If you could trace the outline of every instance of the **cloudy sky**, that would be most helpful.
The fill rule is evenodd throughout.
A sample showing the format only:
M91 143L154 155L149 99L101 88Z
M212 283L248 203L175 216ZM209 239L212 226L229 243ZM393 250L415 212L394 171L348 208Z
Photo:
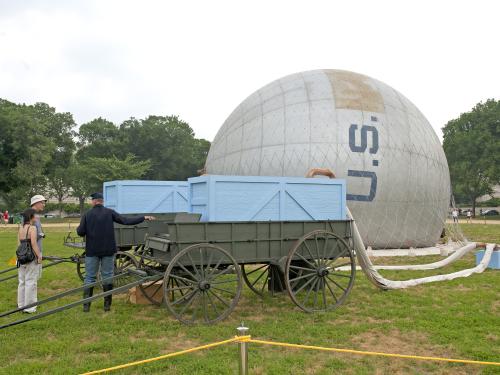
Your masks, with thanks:
M477 102L490 98L500 99L500 1L446 1L315 1L239 0L223 1L144 1L0 0L0 97L11 101L29 103L43 101L62 111L70 111L79 125L101 115L117 124L132 116L141 118L151 114L177 114L191 125L197 136L212 140L220 126L233 109L252 92L275 79L296 72L321 68L343 69L365 74L384 82L401 92L419 107L441 137L440 129L447 121L472 108Z

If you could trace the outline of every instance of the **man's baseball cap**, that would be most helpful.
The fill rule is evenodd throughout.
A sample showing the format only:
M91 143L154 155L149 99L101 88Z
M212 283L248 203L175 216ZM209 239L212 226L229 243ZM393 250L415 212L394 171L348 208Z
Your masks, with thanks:
M93 199L104 199L103 196L103 194L99 192L96 192L92 194L89 196Z
M43 197L45 196L40 195L36 195L32 197L31 196L31 201L30 205L32 206L37 203L40 202L45 202L48 200Z

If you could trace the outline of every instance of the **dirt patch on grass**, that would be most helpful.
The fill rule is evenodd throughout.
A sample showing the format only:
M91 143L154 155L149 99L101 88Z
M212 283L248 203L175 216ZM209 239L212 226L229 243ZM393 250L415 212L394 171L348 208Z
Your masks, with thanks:
M176 336L152 336L151 332L141 331L137 331L134 335L130 335L128 339L132 344L143 343L152 343L157 344L163 348L159 353L161 355L184 350L192 348L203 344L200 341L189 338L183 333L179 332Z
M262 322L268 319L268 318L266 315L262 314L256 314L252 315L245 317L245 320L252 322Z
M492 303L491 308L492 313L497 314L499 314L500 312L500 298Z
M140 315L142 316L138 316L134 317L136 320L145 321L157 321L157 318L155 317Z
M100 337L94 336L90 336L83 338L79 340L79 344L82 345L88 345L96 343L100 341Z
M387 319L378 319L370 317L367 317L366 322L372 324L380 324L391 323L394 321Z
M184 338L183 339L178 341L179 342L172 343L174 342L169 342L168 347L164 349L159 352L161 355L179 351L185 350L196 347L202 345L199 341L192 340ZM191 354L199 353L200 352L195 352Z
M131 343L135 343L136 342L142 340L147 336L145 331L136 331L133 335L129 335L128 338Z
M392 330L388 332L384 332L376 330L371 330L355 337L352 341L356 346L363 350L370 351L415 355L432 356L437 356L445 354L450 355L441 349L441 353L437 353L438 348L429 344L427 336L420 332L402 333L398 330Z
M58 340L58 337L55 335L51 333L48 333L45 337L46 341L53 342Z
M195 340L186 337L184 333L179 332L176 336L172 337L165 338L165 348L160 351L160 354L165 354L185 350L202 345L202 344L199 340ZM196 352L192 354L199 353L200 352Z
M491 333L487 335L486 334L486 339L490 341L495 342L499 341L499 337L496 335Z
M454 289L456 291L468 292L473 291L473 289L465 286L462 284L457 285Z
M328 323L335 326L342 325L355 325L367 323L375 325L388 324L394 323L393 322L393 320L385 319L379 319L371 317L358 317L354 318L354 317L350 319L342 319L340 318L332 320L328 320Z
M265 369L266 368L261 365L260 365L256 367L250 367L250 372L255 375L262 375L267 373Z
M361 334L355 337L352 341L356 348L366 351L434 357L455 358L458 356L449 348L431 344L426 334L418 332L409 332L403 333L398 330L392 330L388 332L384 332L376 330L372 330ZM379 367L384 369L376 374L385 374L389 373L398 374L407 374L410 368L412 373L427 373L429 372L441 374L476 374L480 373L479 369L472 366L461 368L443 363L406 359L373 357L373 360L382 363ZM428 366L434 366L432 370Z
M319 371L325 367L326 359L325 357L321 358L317 356L315 356L315 360L305 369L304 374L311 375L317 374Z

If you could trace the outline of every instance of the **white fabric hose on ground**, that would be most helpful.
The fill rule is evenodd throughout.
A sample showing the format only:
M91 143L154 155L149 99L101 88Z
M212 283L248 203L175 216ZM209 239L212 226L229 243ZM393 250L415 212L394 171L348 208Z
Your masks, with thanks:
M482 273L489 263L493 252L496 246L495 244L487 244L484 256L480 264L475 267L443 275L437 275L428 277L399 281L390 280L383 277L377 270L376 266L373 265L366 251L364 244L360 235L356 224L348 208L347 210L348 214L353 221L352 226L354 247L360 265L363 271L371 282L377 287L385 290L394 289L400 289L432 282L450 280L461 277L467 277L474 273ZM417 266L427 267L441 262L441 265L433 268L441 267L442 263L448 264L459 258L469 251L476 247L476 243L470 243L463 247L453 255L439 262L432 263L428 265L416 265L411 267L419 267ZM418 269L433 269L431 268L415 268Z
M455 251L454 253L446 258L436 262L432 263L416 265L375 265L374 268L378 270L424 270L437 269L448 265L461 258L466 254L476 248L476 243L468 243L468 244Z

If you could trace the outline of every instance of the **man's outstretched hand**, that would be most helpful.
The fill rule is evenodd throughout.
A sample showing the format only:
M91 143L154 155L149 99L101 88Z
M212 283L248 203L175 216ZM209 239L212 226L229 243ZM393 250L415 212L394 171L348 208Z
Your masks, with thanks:
M149 221L154 220L156 220L156 217L152 216L145 216L145 220Z

